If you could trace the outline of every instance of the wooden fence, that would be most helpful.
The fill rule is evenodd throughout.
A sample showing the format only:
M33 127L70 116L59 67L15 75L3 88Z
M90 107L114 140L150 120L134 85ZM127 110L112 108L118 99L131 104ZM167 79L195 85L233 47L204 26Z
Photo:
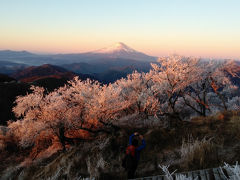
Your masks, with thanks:
M173 176L173 180L176 180L176 175L182 174L186 176L190 180L226 180L233 175L228 173L225 169L216 168L212 168L214 169L207 169L194 171L179 173L175 173ZM162 175L158 175L156 176L152 176L140 178L134 179L137 180L169 180L166 176Z

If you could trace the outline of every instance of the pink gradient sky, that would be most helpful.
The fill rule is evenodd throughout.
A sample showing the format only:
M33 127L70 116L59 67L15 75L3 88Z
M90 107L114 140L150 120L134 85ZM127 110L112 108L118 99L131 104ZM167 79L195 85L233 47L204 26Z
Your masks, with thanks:
M5 0L0 2L0 49L23 50L40 53L76 53L87 52L109 46L120 41L139 51L143 52L150 55L160 56L175 53L192 56L227 58L233 58L240 59L240 13L239 9L240 5L240 1L234 0L225 1L223 0L214 0L210 1L204 0L200 2L188 0L158 1L151 0L147 1L141 0L133 0L129 1L125 0L119 1L104 0L100 1L95 0L89 1L64 0L60 1L54 0L50 1L46 0L39 1L23 0L21 2L17 0Z

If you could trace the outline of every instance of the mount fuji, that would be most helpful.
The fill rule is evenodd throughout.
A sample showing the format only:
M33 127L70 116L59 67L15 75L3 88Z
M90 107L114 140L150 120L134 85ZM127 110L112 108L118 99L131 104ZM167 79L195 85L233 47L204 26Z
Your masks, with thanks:
M157 58L157 57L150 56L143 53L135 50L132 48L121 42L119 42L107 47L93 51L88 52L84 53L64 54L58 54L50 56L52 57L57 64L63 64L75 63L86 62L84 63L101 62L106 60L109 61L109 60L113 61L117 59L129 60L130 61L132 60L144 62L156 62Z
M99 50L95 51L95 53L103 53L110 54L122 52L129 53L138 53L137 51L131 48L125 44L121 42L118 42L109 47L103 48Z
M83 53L65 54L60 54L46 55L35 54L24 51L0 51L0 73L10 74L14 74L16 71L25 70L26 67L33 66L40 66L44 64L49 64L62 67L66 69L75 73L82 74L88 74L93 75L98 79L104 81L106 77L109 78L109 74L113 74L117 77L124 77L123 74L128 74L135 70L142 72L147 72L151 67L150 62L156 62L157 57L150 56L136 50L132 48L121 42L119 42L107 47L93 51Z
M156 57L149 56L145 54L135 50L131 48L125 44L121 42L117 42L117 43L112 45L112 46L104 48L88 53L90 55L101 56L109 58L114 58L131 59L141 61L156 61Z

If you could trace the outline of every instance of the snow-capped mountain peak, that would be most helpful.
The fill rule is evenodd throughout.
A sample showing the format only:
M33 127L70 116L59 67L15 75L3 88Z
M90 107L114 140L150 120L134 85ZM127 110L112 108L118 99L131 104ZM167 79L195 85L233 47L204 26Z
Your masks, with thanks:
M143 61L156 61L156 57L149 56L145 54L135 50L131 48L125 44L121 42L117 42L111 46L94 51L93 51L87 54L96 57L108 58L112 58L117 59L115 58L122 59L127 59Z
M121 42L118 42L113 45L109 47L103 48L93 52L96 53L104 53L108 54L118 52L130 52L128 53L133 52L138 52L133 49L129 47L125 44Z

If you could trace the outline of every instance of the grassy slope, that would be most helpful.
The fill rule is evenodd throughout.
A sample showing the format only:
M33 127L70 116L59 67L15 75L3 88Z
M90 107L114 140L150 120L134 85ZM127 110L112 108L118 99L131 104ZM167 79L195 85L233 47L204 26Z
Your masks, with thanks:
M125 127L114 137L101 136L98 140L90 142L81 142L76 146L72 147L66 152L57 152L49 158L41 160L37 160L32 164L24 168L15 169L12 171L9 169L2 174L8 173L11 177L16 176L20 176L24 179L44 179L48 177L57 177L61 179L65 178L72 179L76 177L85 177L90 175L94 176L98 176L104 179L116 179L116 175L119 179L124 178L125 174L121 166L121 160L124 154L124 150L127 145L129 135L136 130L143 134L147 142L147 146L142 153L136 176L145 176L163 173L158 169L158 164L171 164L173 169L178 169L178 171L183 171L213 167L221 165L225 162L232 164L236 161L240 160L240 140L239 142L240 134L240 112L226 112L224 113L220 113L214 116L203 118L196 118L191 121L193 122L185 122L173 129L153 128L133 129L129 127ZM188 137L190 134L195 138L201 139L204 137L213 137L212 141L214 145L211 152L205 152L205 155L197 154L193 161L189 162L185 159L181 159L180 152L179 152L183 139ZM11 167L11 163L13 168L18 162L6 162L4 163ZM12 160L15 158L10 158L8 159Z

